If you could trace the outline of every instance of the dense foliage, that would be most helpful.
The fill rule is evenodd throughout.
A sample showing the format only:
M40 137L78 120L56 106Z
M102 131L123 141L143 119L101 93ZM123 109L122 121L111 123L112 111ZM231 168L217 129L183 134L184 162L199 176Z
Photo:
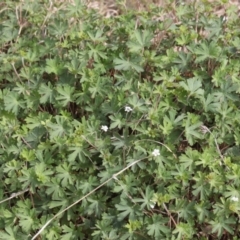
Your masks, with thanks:
M32 239L48 220L54 218L36 238L53 240L100 239L162 239L240 239L239 219L240 209L240 156L240 92L239 63L240 41L239 20L235 7L228 8L226 17L214 15L212 4L205 2L175 5L170 3L165 9L154 7L148 12L127 11L113 18L105 18L77 1L73 4L50 1L7 1L1 4L0 17L0 87L0 135L1 139L0 190L0 240L21 240ZM62 210L59 216L53 217Z

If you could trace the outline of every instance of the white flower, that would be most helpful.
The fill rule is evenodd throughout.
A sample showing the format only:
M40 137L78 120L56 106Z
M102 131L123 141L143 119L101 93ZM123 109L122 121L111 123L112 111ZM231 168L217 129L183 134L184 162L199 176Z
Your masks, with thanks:
M126 113L127 112L131 112L133 109L131 107L127 106L125 108Z
M108 131L108 127L106 125L102 125L101 130L105 131L106 133Z
M156 157L160 155L160 151L158 149L154 149L154 152L153 150L152 155Z
M236 202L239 201L239 198L234 196L230 198L232 199L231 200Z
M222 21L225 22L228 20L228 17L224 16L223 17Z
M152 200L149 201L151 201L150 206L153 210L154 206L155 208L156 202Z

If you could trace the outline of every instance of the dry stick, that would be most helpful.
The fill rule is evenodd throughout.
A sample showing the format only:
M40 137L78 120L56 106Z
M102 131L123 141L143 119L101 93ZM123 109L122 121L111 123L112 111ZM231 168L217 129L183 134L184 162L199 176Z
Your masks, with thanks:
M30 148L32 149L32 148L26 140L22 137L21 136L22 141Z
M173 222L176 228L177 224L172 216L170 212L167 208L165 204L163 202L163 205L168 215L171 219Z
M113 174L113 176L101 184L97 187L81 198L70 205L66 208L61 211L55 215L43 225L43 227L35 234L31 240L32 240L36 239L47 226L55 219L63 213L65 212L83 200L92 194L106 184L113 179L116 179L116 177L134 165L139 162L145 159L147 157L140 159L133 162L126 167L124 168L120 171L115 174Z
M12 193L10 197L1 201L0 200L0 204L7 201L12 199L30 190L28 189L30 188L28 188L24 190L16 193Z
M221 159L223 161L222 162L220 161L219 164L222 165L222 163L223 162L224 162L224 158L222 154L218 144L217 141L216 137L214 135L207 126L205 126L205 125L201 127L202 132L204 133L208 132L209 133L213 136L216 147Z
M0 12L1 13L6 10L8 10L12 9L7 7L2 9L1 8ZM0 6L1 7L1 4Z
M104 182L94 189L84 196L78 200L76 201L72 204L55 215L49 220L47 222L33 237L31 240L37 239L35 238L40 235L43 230L55 219L60 215L80 202L86 198L99 189L113 179L115 179L116 180L118 175L119 175L137 163L147 158L147 157L135 161L130 164L126 167L124 168L120 171L115 174L113 174L113 176ZM174 156L176 158L177 158L175 154L173 153L169 147L162 143L157 141L152 140L152 143L153 142L157 143L163 146L169 150ZM146 139L149 141L151 141L151 140Z
M53 4L51 0L50 2L50 5L48 9L48 12L45 18L44 19L44 20L40 28L40 29L44 29L43 28L48 18L52 15L51 10Z
M18 73L15 67L14 63L11 63L11 67L12 66L15 73L17 77L20 81L21 82L22 82Z

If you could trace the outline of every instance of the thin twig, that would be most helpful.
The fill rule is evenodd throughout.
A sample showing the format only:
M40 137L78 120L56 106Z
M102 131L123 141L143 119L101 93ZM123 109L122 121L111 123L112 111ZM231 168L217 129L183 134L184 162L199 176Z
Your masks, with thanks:
M222 154L218 144L217 141L217 140L213 134L207 126L203 126L202 125L201 130L204 134L207 132L211 134L213 136L216 147L222 161L224 161L224 158ZM222 165L222 163L220 160L220 165Z
M11 64L16 75L18 79L22 82L20 77L15 67L14 63L11 63Z
M171 219L173 222L176 228L177 224L169 211L164 203L163 202L163 207L164 207L168 215Z
M32 148L26 140L22 137L21 136L22 141L30 148L32 149Z
M116 179L116 177L134 165L139 162L145 159L147 157L140 159L133 162L126 167L124 168L120 171L115 174L113 174L113 176L107 180L91 191L87 194L70 205L66 208L61 211L55 215L43 225L43 227L35 234L31 240L32 240L36 239L49 224L55 219L63 213L65 212L74 206L79 203L86 198L95 192L103 186L107 184L107 183L113 179Z
M24 190L16 193L12 193L10 197L1 201L0 200L0 204L4 202L9 201L9 200L14 198L20 195L21 195L26 192L29 191L29 188L28 188Z
M165 147L168 151L172 153L175 158L177 159L177 157L170 148L166 145L158 141L153 140L149 139L141 139L143 140L138 140L135 142L144 141L148 141L157 143Z

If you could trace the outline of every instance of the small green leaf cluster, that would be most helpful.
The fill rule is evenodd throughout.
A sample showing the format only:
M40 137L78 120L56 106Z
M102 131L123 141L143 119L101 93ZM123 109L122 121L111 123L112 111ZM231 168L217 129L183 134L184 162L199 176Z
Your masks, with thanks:
M239 62L240 42L239 21L236 8L228 8L225 19L214 14L214 4L204 1L175 5L170 2L163 8L154 6L150 11L139 12L128 10L113 18L106 18L77 0L70 4L66 1L17 1L5 0L0 11L0 135L1 141L0 156L0 239L31 239L51 218L55 219L41 233L41 239L61 240L78 239L133 239L179 240L184 239L240 239L239 219L240 213L240 91ZM53 216L67 208L58 218ZM77 205L68 207L82 198Z

